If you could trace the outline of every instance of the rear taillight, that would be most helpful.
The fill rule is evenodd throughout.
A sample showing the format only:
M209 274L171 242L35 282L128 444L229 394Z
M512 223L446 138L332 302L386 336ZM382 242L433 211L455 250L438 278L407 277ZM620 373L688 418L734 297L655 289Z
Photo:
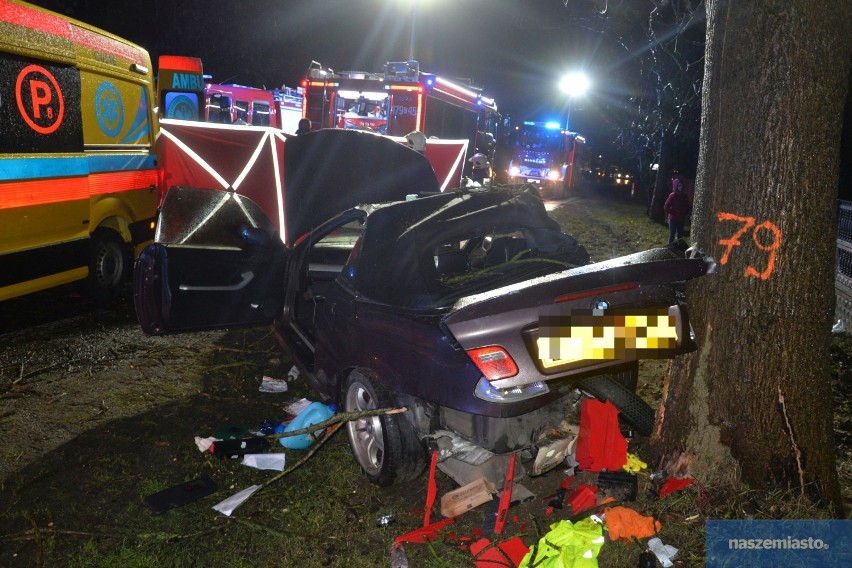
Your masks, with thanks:
M467 353L472 360L486 379L493 381L514 376L518 373L518 367L506 350L498 346L486 347L468 350Z

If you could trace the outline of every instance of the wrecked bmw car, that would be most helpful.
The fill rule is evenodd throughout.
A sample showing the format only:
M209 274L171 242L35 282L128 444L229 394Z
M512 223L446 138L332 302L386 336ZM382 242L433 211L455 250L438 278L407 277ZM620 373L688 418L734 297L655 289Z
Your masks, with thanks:
M335 130L314 132L285 142L282 223L270 222L270 214L240 192L173 186L163 201L155 242L140 256L135 272L135 300L140 323L148 334L274 322L303 375L322 400L347 411L404 406L406 413L350 421L347 431L354 456L373 484L386 485L414 479L426 466L424 438L440 430L496 455L535 448L539 435L565 418L569 396L578 390L613 402L624 420L640 433L650 434L655 414L634 392L638 357L670 357L693 349L690 326L678 285L712 271L712 259L687 255L672 248L661 248L593 264L584 248L549 217L534 188L477 189L440 192L424 156L378 135Z

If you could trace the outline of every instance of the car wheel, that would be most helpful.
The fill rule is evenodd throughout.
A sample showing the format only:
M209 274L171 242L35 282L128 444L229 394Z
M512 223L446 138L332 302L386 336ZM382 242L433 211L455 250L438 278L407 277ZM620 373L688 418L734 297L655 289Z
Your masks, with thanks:
M129 274L131 263L131 255L128 247L115 232L106 230L99 230L92 233L88 283L88 290L93 299L99 302L105 302L115 297Z
M411 481L421 474L425 466L425 458L424 447L410 423L400 414L359 418L347 423L347 432L354 457L371 482L379 486L384 486ZM397 402L375 379L360 371L352 371L346 383L343 400L345 412L356 412L397 406Z
M652 433L655 421L655 413L653 409L632 391L625 387L616 379L608 375L599 375L590 377L581 380L579 385L580 389L603 401L610 401L619 411L624 421L636 429L641 436L648 436Z

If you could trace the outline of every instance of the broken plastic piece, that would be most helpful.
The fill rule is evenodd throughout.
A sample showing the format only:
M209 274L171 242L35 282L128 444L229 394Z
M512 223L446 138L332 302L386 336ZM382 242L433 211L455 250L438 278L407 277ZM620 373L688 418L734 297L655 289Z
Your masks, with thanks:
M426 508L424 515L424 522L423 527L399 536L395 540L396 543L410 542L423 544L427 539L432 540L436 538L440 529L454 522L454 518L444 519L435 523L430 523L432 506L433 507L437 491L435 479L435 475L438 457L438 452L436 449L432 454L429 478L427 489Z
M572 510L572 514L575 516L584 510L594 507L597 503L597 487L586 484L581 484L567 497L567 502L571 504Z
M636 473L642 470L647 468L647 463L643 461L637 456L628 452L627 457L627 463L623 466L623 470L632 473Z
M636 499L638 490L638 480L636 475L623 471L613 471L611 472L600 472L597 479L598 487L598 494L600 499L604 499L610 497L620 501L633 501Z
M236 458L248 454L258 453L269 448L269 442L263 437L253 437L255 438L237 439L228 439L214 442L212 449L215 456L222 458Z
M669 478L663 485L660 490L660 497L661 499L674 492L693 484L696 480L693 478Z
M618 411L610 401L602 402L595 399L585 398L581 407L580 429L576 452L576 458L579 463L580 468L586 471L619 470L627 463L627 441L621 433L618 424Z
M181 506L195 501L211 494L215 492L218 488L216 484L211 478L205 476L200 478L173 486L144 498L144 503L156 514L162 514L173 508Z
M510 505L514 480L516 454L512 453L510 457L509 463L502 493L500 497L497 518L495 522L494 533L498 535L502 533Z

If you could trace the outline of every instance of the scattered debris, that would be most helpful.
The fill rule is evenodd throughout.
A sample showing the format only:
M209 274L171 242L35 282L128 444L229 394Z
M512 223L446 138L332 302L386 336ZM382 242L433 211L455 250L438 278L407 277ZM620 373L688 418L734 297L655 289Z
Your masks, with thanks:
M546 566L597 566L596 560L604 541L601 525L595 521L595 517L589 517L576 523L565 520L560 521L550 526L550 531L544 535L523 559L519 565L520 568ZM574 563L578 561L585 563L579 564Z
M605 509L605 519L610 539L615 541L620 539L630 541L635 538L639 539L653 536L659 532L661 528L661 523L648 516L644 516L632 509L620 506Z
M210 478L206 476L200 478L173 486L144 498L144 503L157 515L163 514L169 510L198 500L211 494L218 490L218 485Z
M576 456L580 468L585 471L620 470L627 462L627 441L619 430L618 417L618 410L610 401L602 402L596 399L585 398L581 407L580 428L577 445Z
M213 509L229 517L235 509L245 501L253 494L263 486L261 485L252 485L213 506Z
M260 392L273 393L278 393L287 392L289 388L288 383L286 379L277 379L263 375L259 390Z
M529 549L518 536L514 538L501 542L496 545L492 544L490 540L486 538L482 538L471 544L470 551L474 558L474 565L478 568L502 568L508 566L518 566L519 564L528 553Z
M670 568L674 565L672 561L679 551L678 549L670 545L664 544L659 538L655 537L649 540L647 544L649 548L660 562L663 568Z
M395 542L391 545L390 552L390 562L391 568L409 568L408 560L403 547L401 543Z
M497 492L494 484L482 477L470 483L453 491L446 493L441 499L441 514L445 517L456 517L476 507L492 500L492 495Z
M277 453L254 454L244 454L242 464L251 467L262 470L266 470L283 471L285 465L286 457L283 452L275 452Z
M680 478L672 477L667 480L660 489L660 499L664 498L670 494L693 484L696 480L693 478Z
M211 450L217 457L234 459L249 454L254 454L269 448L269 443L267 439L263 437L248 438L232 440L221 440L213 443Z

